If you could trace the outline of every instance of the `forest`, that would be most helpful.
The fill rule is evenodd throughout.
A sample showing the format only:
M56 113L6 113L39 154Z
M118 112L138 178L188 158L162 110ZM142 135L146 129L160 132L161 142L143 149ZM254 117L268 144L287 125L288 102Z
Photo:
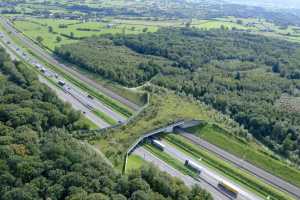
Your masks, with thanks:
M126 86L137 86L148 81L154 84L174 90L178 93L192 96L228 115L245 127L256 138L276 152L299 164L300 160L300 112L287 112L277 103L283 95L287 95L292 99L300 95L300 56L299 45L280 40L225 28L214 30L201 30L188 28L165 28L153 33L146 33L139 35L109 35L98 37L94 37L76 44L65 45L55 50L56 54L71 62L98 74L107 73L106 78L120 83ZM108 48L107 54L115 58L106 60L99 49ZM130 66L130 70L122 67L124 62L136 62ZM144 58L153 56L160 59L151 58L148 63L138 58ZM105 60L106 65L97 65ZM123 74L122 78L116 74ZM143 74L138 81L139 74Z
M138 171L133 171L126 175L121 175L103 158L85 145L73 137L73 132L87 128L80 123L80 113L73 110L70 105L61 102L53 92L45 85L39 83L36 74L21 63L9 61L9 56L0 48L0 200L35 200L44 199L61 200L65 199L70 200L164 200L212 200L210 194L196 186L191 189L186 187L181 181L173 178L150 165Z

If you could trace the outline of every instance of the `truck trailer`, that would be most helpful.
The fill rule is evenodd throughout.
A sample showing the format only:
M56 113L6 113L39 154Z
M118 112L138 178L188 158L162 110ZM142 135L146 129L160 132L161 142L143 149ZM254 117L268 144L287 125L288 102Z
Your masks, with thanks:
M159 141L154 139L153 138L152 143L153 145L162 151L164 151L165 147L166 146Z
M201 167L197 164L194 162L190 160L186 160L185 162L185 166L186 166L192 170L200 174L202 171L202 167Z
M224 191L231 196L235 198L237 198L238 194L238 193L237 189L233 188L235 187L228 183L223 182L225 181L221 181L218 183L218 187Z

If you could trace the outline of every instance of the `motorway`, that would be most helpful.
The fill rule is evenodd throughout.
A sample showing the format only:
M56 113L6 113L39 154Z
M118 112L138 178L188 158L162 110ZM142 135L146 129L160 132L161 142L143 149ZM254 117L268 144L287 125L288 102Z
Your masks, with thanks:
M86 93L70 83L60 77L55 73L41 64L38 60L31 56L26 53L18 46L7 36L3 33L0 33L1 42L1 46L5 48L8 53L12 58L17 60L22 59L27 63L32 66L36 67L38 71L46 77L54 82L62 81L66 83L64 87L68 87L68 90L62 88L61 90L54 86L50 81L45 78L42 79L40 75L39 79L44 83L54 90L59 97L64 101L70 103L74 109L81 111L86 117L94 123L100 128L106 128L110 126L109 124L103 121L100 117L96 116L92 111L96 109L108 114L111 118L118 122L122 122L126 120L121 114L117 114L113 112L113 111L106 107L100 102L94 99L92 100L88 97ZM92 107L86 105L90 103L88 102L92 102L91 104L96 107L90 106Z
M205 149L215 154L225 160L233 164L239 168L240 168L247 171L266 182L283 191L287 192L298 199L300 199L300 188L297 187L271 174L253 165L248 162L237 157L223 150L216 146L211 144L204 140L192 134L187 132L183 129L177 128L176 131L189 140L195 144L200 146Z
M0 35L3 42L2 46L10 48L6 48L7 52L14 58L13 54L17 55L23 59L29 64L36 67L42 73L54 82L58 82L61 81L65 84L62 89L69 95L67 99L65 94L62 99L71 103L75 109L80 110L85 114L86 114L89 119L94 122L97 122L98 127L103 128L111 126L99 118L99 117L92 113L92 111L97 110L105 114L118 123L125 122L126 118L122 115L114 111L110 108L98 100L93 98L89 97L88 93L85 92L61 77L53 71L49 69L47 69L44 65L40 63L38 59L34 58L26 53L18 46L8 36L2 33ZM78 109L78 102L89 109L88 113L86 109ZM57 89L56 92L57 94Z
M169 174L174 177L176 177L183 181L188 187L191 187L195 185L199 185L201 188L205 188L208 192L210 192L214 199L215 200L229 200L233 199L217 190L219 189L217 188L212 186L206 182L202 180L196 180L193 178L187 175L185 175L168 164L158 158L142 147L139 147L132 153L139 156L145 160L151 163L152 163L160 169L160 170L165 172Z
M101 128L105 128L111 126L98 117L86 107L79 102L75 99L69 94L63 91L47 81L43 76L39 76L39 80L40 82L45 84L49 87L56 93L59 98L65 102L69 102L72 106L74 109L79 111L84 112L86 117L99 127Z
M226 183L236 190L237 190L239 194L238 195L236 199L239 200L257 200L261 199L261 198L251 192L250 192L236 184L235 184L231 181L223 176L219 174L207 167L197 160L196 160L180 151L164 141L160 141L165 145L164 152L175 158L183 164L184 164L186 160L188 160L192 161L198 165L202 168L201 172L199 176L202 180L206 180L209 185L216 187L214 188L218 188L218 186L219 182L223 182ZM218 191L222 193L227 193L226 192L219 188L219 190Z
M9 20L5 18L0 16L0 22L3 27L5 27L6 30L11 32L14 36L20 39L20 41L30 49L34 51L37 55L45 60L49 63L55 66L58 66L68 73L75 77L79 80L91 86L99 91L105 95L106 95L118 101L132 109L132 110L137 111L141 108L140 107L132 102L110 90L104 87L95 81L83 75L70 65L67 66L61 63L58 58L56 58L48 53L43 49L37 45L35 44L21 33L15 29Z

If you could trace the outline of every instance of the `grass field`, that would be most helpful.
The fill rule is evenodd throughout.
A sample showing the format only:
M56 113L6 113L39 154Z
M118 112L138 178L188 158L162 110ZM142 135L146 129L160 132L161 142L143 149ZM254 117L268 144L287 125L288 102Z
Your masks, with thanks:
M189 129L189 131L194 133L198 136L215 145L243 159L248 161L261 168L295 185L300 187L300 171L278 160L267 151L261 148L260 146L253 143L252 144L235 137L223 130L214 125L210 124L206 124L206 125Z
M142 18L138 19L121 19L110 17L98 22L94 21L90 22L84 22L76 20L51 19L28 17L21 20L14 21L15 27L22 31L25 35L34 40L39 36L43 37L42 45L53 51L55 47L65 44L73 43L80 39L96 35L111 34L136 34L143 33L147 28L146 32L154 32L163 27L184 27L186 23L182 20L151 20ZM228 17L226 18L220 18L205 20L193 19L191 26L197 28L211 29L224 27L230 29L235 28L241 30L247 30L257 34L262 34L268 36L284 39L295 42L300 42L300 35L298 27L290 26L284 29L271 23L261 19L247 18L247 19ZM59 43L56 39L58 35L62 39ZM49 32L49 26L52 26L52 32ZM75 38L70 38L72 32L74 37ZM66 25L63 29L61 25Z
M16 28L25 34L25 35L34 40L40 35L43 39L41 44L51 50L54 50L55 46L59 46L65 44L73 43L77 41L82 38L90 37L95 35L114 34L135 34L142 33L145 28L147 32L151 32L155 31L159 28L151 25L151 27L140 24L130 25L117 23L117 24L106 22L84 22L72 20L54 19L45 19L27 18L23 20L17 20L13 22ZM62 40L58 42L56 39L59 36ZM50 33L48 26L52 27L52 31ZM72 32L74 39L70 38L71 34ZM63 24L65 27L61 28Z
M176 148L197 160L201 159L204 164L215 170L236 182L244 186L251 191L252 191L265 198L269 196L273 200L289 200L293 199L293 198L284 193L261 181L254 176L251 175L246 172L235 167L219 158L215 156L203 149L193 144L183 137L178 135L170 134L163 137L165 139Z
M126 169L126 173L127 173L133 170L137 170L141 168L143 165L148 164L144 159L137 155L130 155L128 158L127 166Z

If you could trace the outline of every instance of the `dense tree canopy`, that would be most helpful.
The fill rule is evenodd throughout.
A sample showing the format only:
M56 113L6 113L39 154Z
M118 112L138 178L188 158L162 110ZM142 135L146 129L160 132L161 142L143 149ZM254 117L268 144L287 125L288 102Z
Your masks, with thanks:
M87 48L95 53L88 58L98 60L93 63L101 63L105 58L99 53L99 49L107 47L103 44L103 40L110 44L109 54L117 53L123 56L117 56L118 60L112 58L107 65L100 67L104 71L109 71L113 73L126 74L120 81L117 77L109 75L105 77L128 86L136 85L150 80L157 85L172 89L187 95L192 95L230 116L249 130L253 135L272 149L296 162L300 163L300 113L295 111L287 112L279 102L283 95L288 95L290 99L297 98L300 93L300 81L299 77L300 63L300 56L299 45L279 40L238 31L220 30L201 30L189 28L162 29L157 32L138 35L125 35L109 36L91 38L78 44L64 45L55 52L73 63L79 62L81 67L94 71L100 66L83 60ZM129 72L122 62L131 62L132 57L127 55L135 53L134 60L144 57L154 56L160 59L165 59L165 63L155 62L155 70L146 64L141 72L141 65L131 65ZM148 70L152 72L150 77L144 75ZM140 81L129 77L138 77L141 73ZM112 66L118 64L117 73ZM290 105L291 102L284 102ZM108 38L112 42L107 42Z
M122 176L99 155L87 146L72 137L73 131L84 128L78 122L81 113L73 111L70 106L61 102L49 88L38 82L37 78L34 73L20 63L12 63L6 54L0 48L0 200L40 200L44 199L59 200L134 200L168 200L191 200L195 199L210 200L211 196L206 192L197 187L189 189L180 181L175 179L151 166L145 167L139 171L131 172L129 176Z

